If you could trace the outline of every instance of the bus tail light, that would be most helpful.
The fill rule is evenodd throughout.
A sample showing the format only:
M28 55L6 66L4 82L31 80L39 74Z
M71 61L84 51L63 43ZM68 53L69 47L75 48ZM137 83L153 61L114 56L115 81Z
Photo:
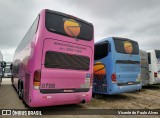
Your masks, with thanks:
M116 74L115 73L111 75L112 82L116 82Z
M158 77L158 76L157 72L154 72L154 77Z
M41 75L41 71L40 70L36 70L34 73L34 77L33 82L34 89L39 89L40 87L40 83Z

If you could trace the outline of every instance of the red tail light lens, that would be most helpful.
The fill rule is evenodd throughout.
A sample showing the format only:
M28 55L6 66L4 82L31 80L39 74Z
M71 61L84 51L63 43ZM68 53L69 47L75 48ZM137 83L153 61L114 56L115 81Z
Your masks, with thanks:
M116 82L116 74L115 73L111 75L112 82Z
M158 77L157 72L154 72L154 77Z
M41 71L40 70L36 70L34 73L34 77L33 82L34 89L39 89L40 87L41 73Z

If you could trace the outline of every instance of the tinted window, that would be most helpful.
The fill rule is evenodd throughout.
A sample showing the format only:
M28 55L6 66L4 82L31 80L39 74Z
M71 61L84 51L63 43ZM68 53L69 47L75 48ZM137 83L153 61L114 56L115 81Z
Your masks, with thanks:
M23 49L30 43L34 36L37 30L39 18L39 16L38 16L28 31L21 42L16 50L16 53L18 53Z
M66 69L81 70L89 70L90 62L90 58L85 56L75 55L71 55L66 53L58 52L51 51L47 51L45 57L45 67L48 68L53 68Z
M155 50L157 60L158 59L160 59L160 50Z
M104 43L95 44L95 49L94 56L94 60L98 60L103 58L107 56L108 54L108 42L102 42Z
M75 37L75 38L89 41L92 40L93 36L93 26L91 24L84 22L81 21L75 18L70 18L65 15L66 16L61 15L48 12L46 12L46 20L45 24L48 31L63 35L68 36L69 36L66 32L64 28L64 25L65 21L70 21L71 19L75 20L75 21L78 25L80 28L80 32L78 36L76 36L73 32L73 30L75 30L74 28L76 27L71 25L68 27L67 27L72 35L69 37ZM73 28L72 30L71 32L71 28Z
M131 43L132 47L132 52L130 54L140 55L139 54L139 46L137 42L127 39L121 38L114 38L113 37L114 41L116 52L121 53L128 54L125 49L124 44L124 43L129 42Z

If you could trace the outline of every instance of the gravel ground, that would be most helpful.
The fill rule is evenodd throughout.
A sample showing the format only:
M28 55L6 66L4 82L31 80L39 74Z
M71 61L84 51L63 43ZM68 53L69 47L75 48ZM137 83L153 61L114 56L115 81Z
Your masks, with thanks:
M68 111L72 114L74 112L73 109L75 108L88 109L160 109L160 85L153 85L155 86L142 87L144 88L140 91L135 92L131 93L125 93L118 95L96 95L95 98L93 98L91 102L86 104L73 105L59 106L49 107L41 108L39 109L44 109L44 112L49 114L54 112L55 108L56 110L57 108L63 110L60 112L64 113L63 108L67 109L69 108L73 108L71 111ZM15 90L11 84L11 83L9 78L3 78L2 86L1 84L0 87L0 109L30 109L24 105L22 101L18 99L18 96ZM120 118L125 117L123 118L132 117L136 117L134 116L128 116L120 115L122 116L116 115L70 115L54 115L54 116L55 117L68 118L80 118L78 117L86 118L90 117L95 118ZM150 115L151 116L147 115L142 117L148 118L153 117L158 118L158 116ZM47 118L54 117L52 116L50 115L45 115L47 116L37 116L40 117L47 117ZM141 115L137 115L135 116L140 118L143 116ZM28 117L34 117L32 116L25 116ZM19 116L19 118L21 117L23 116Z

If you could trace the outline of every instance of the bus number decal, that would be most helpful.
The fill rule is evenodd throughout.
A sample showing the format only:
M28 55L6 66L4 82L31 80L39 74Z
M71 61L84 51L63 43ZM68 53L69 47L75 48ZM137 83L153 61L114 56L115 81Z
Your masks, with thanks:
M46 89L50 89L55 88L55 84L54 84L44 83L46 84L42 84L42 88Z

